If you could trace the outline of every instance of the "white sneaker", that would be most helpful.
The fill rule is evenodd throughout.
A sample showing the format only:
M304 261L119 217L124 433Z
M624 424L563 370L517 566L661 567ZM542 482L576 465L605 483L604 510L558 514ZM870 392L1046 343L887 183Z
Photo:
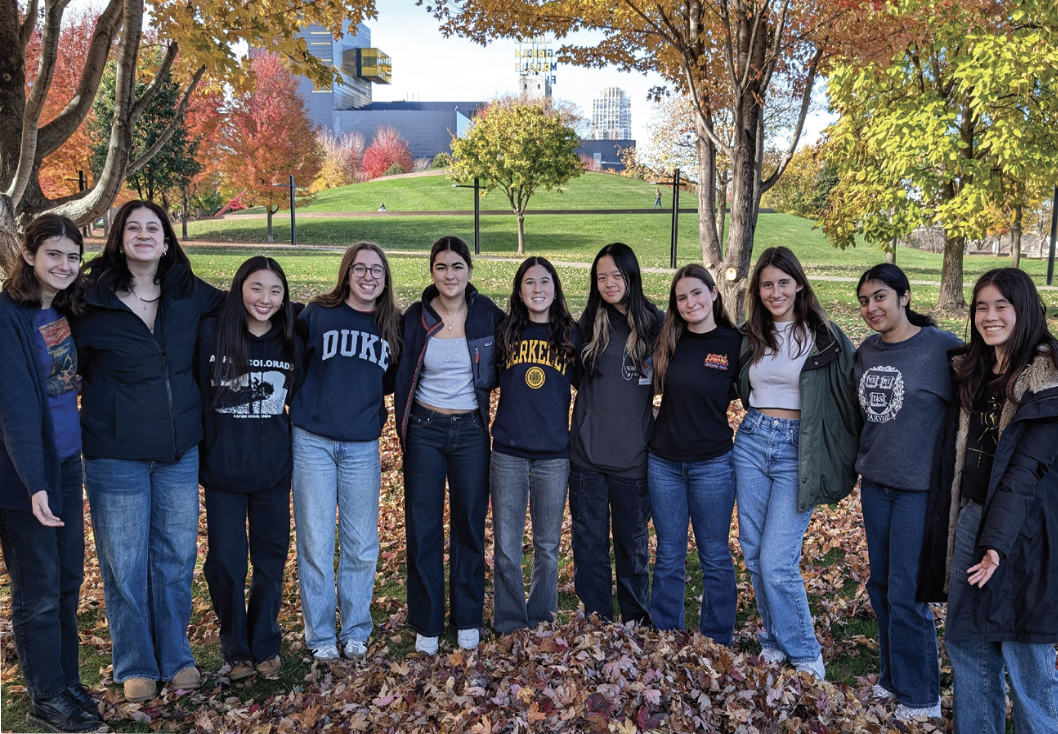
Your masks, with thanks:
M759 657L764 663L772 665L780 665L787 660L787 656L780 650L776 648L764 647L759 655Z
M363 656L367 653L367 647L365 642L351 639L344 644L343 654L345 658L350 659Z
M896 719L901 721L920 720L936 718L941 718L941 709L939 700L935 705L928 707L910 707L903 704L898 705L894 715Z
M326 661L339 659L340 655L338 649L335 645L326 645L313 650L313 657L317 660L322 660Z
M795 669L799 672L806 672L821 680L825 680L825 668L821 654L816 660L794 664Z
M466 650L473 650L478 646L480 638L479 630L476 628L465 630L459 630L457 633L457 640L460 647Z
M439 646L439 637L425 637L417 633L416 635L415 650L430 655L434 655L438 652Z
M877 701L889 701L894 698L894 694L889 690L880 684L875 684L870 690L869 697Z

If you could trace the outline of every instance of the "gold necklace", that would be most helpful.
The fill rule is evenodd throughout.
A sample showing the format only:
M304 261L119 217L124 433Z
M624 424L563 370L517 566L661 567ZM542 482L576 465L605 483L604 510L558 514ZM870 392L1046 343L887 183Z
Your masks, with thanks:
M438 306L439 307L435 307L439 314L442 318L442 322L446 325L448 331L453 331L453 325L448 322L452 320L452 316L446 310L442 309ZM458 313L463 313L465 310L465 308L461 308ZM447 315L448 320L444 319Z

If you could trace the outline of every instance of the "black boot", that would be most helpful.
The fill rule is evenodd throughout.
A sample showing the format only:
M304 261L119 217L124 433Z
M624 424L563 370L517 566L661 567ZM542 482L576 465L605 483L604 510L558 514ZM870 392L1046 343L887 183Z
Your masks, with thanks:
M62 694L45 699L36 699L31 701L27 718L29 722L52 732L81 732L94 730L100 726L100 721L81 708L65 690Z
M100 722L102 722L102 718L99 710L98 701L91 696L80 682L76 682L67 687L67 694L83 709L89 714L94 717Z

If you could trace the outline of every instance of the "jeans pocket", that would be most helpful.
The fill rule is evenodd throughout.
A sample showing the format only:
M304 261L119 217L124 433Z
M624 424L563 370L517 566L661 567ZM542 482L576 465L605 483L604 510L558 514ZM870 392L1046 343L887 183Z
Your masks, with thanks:
M429 424L429 418L421 416L412 410L409 416L409 424L416 426L423 426Z

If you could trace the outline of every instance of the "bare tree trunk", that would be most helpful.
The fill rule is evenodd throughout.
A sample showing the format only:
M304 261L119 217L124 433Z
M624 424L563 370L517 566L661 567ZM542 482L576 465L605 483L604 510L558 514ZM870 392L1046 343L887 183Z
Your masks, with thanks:
M0 195L0 281L11 274L20 250L14 213L10 206L10 197Z
M754 119L741 130L736 131L737 139L732 160L732 184L731 219L726 251L717 280L728 314L737 325L745 319L745 298L748 285L747 277L752 256L754 224L753 219L756 195L754 189L754 153L756 149L755 135L757 128L755 114L759 114L759 110L753 109Z
M185 243L188 239L188 233L187 229L189 210L188 212L189 201L188 192L186 187L181 189L182 200L181 205L181 212L182 238Z
M517 255L524 255L525 251L524 236L524 214L521 210L517 212L518 234L518 238Z
M886 252L886 263L891 264L896 264L896 255L897 239L895 236Z
M273 216L274 212L270 206L267 210L267 243L274 243L273 232Z
M727 198L730 179L730 170L725 166L722 170L718 172L718 179L719 183L717 196L718 204L715 215L717 223L717 229L720 243L724 243L727 215Z
M941 275L940 295L937 306L941 309L963 309L966 305L963 293L963 256L965 244L965 237L946 236L945 241Z
M706 123L701 114L696 114L697 133L696 138L696 148L699 169L698 198L698 224L703 265L708 269L715 272L722 258L722 237L717 230L714 217L716 206L716 148L705 131Z
M1022 227L1023 205L1019 203L1015 208L1015 214L1011 229L1011 267L1016 268L1020 267L1021 250L1022 240Z

